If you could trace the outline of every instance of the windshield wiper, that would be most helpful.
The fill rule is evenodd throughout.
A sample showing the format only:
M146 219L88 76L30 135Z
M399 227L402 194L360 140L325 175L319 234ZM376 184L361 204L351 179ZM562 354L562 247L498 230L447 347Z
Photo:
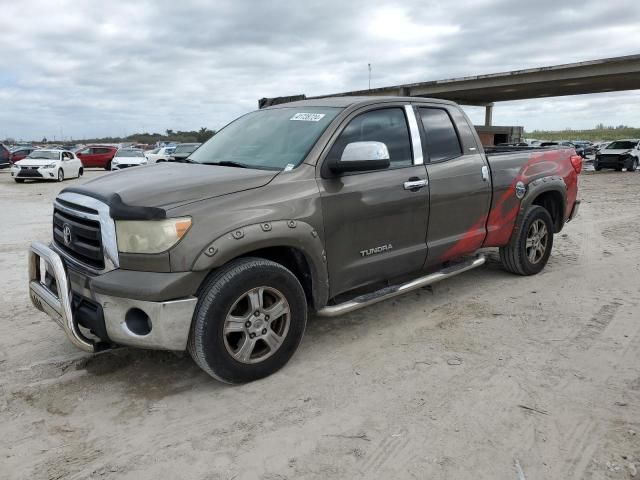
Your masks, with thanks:
M206 163L206 165L226 166L230 167L245 168L254 168L242 163L237 162L233 161L220 161L218 162L214 162Z

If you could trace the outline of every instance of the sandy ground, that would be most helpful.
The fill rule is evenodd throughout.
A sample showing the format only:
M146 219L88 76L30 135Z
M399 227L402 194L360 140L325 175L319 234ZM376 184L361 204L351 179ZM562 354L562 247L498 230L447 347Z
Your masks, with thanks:
M213 381L185 355L124 349L91 356L75 351L56 324L30 306L26 291L26 248L32 239L49 240L51 203L61 184L14 184L6 173L0 173L0 286L3 296L0 311L0 475L1 479L143 479L170 478L209 479L332 479L378 478L393 479L640 479L640 321L640 174L604 172L581 177L581 215L556 238L552 258L542 274L524 279L502 272L495 254L484 267L417 292L333 320L312 318L300 349L288 366L268 379L233 388Z

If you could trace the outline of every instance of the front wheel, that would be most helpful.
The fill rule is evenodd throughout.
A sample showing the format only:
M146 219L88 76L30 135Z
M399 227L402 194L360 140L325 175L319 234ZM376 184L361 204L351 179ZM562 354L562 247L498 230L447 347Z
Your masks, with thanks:
M111 169L112 162L110 161L108 161L104 168L106 171L110 171Z
M57 181L59 182L63 182L64 180L64 173L62 169L60 169L58 170Z
M17 183L24 183L25 180L24 179L14 178L14 181Z
M82 177L83 173L83 168L80 168L78 172L78 178Z
M553 221L548 211L541 206L533 205L526 212L519 227L508 245L500 248L500 257L505 269L513 273L521 275L531 275L539 273L547 263L553 246Z
M630 165L627 169L628 172L634 172L637 170L638 166L638 158L633 158Z
M188 345L188 349L195 362L207 373L220 381L233 384L243 383L266 377L283 367L296 351L304 333L307 317L307 304L304 290L295 275L280 264L260 258L243 258L231 262L214 273L204 285L195 310Z

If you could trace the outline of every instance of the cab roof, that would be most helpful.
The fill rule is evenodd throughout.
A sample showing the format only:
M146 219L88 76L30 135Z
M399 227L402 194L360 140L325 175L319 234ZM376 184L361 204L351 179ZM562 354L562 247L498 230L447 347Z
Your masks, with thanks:
M436 103L448 105L456 105L455 102L440 99L417 97L387 96L337 96L333 97L313 98L274 105L264 109L269 109L289 107L331 107L344 108L356 106L373 105L371 104L394 102L423 102Z

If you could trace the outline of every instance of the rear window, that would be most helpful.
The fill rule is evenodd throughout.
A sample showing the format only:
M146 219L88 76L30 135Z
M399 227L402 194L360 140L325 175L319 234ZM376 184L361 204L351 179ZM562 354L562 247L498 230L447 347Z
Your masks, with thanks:
M443 109L431 108L419 108L420 115L425 132L427 149L430 161L435 162L457 157L462 154L460 143L452 121L447 112Z

